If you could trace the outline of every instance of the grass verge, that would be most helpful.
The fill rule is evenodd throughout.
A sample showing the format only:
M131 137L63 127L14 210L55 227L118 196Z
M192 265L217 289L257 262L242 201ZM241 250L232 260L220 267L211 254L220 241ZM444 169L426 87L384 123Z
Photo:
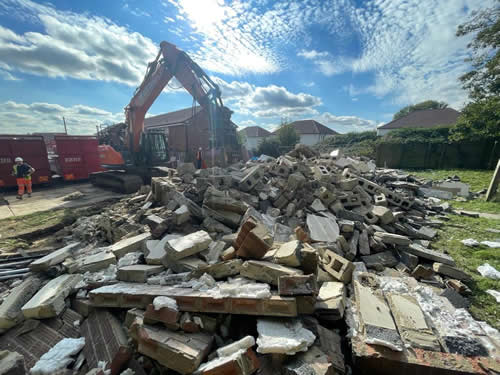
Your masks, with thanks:
M469 184L471 192L476 192L488 188L490 182L493 175L494 170L475 170L453 169L445 170L412 170L408 172L419 178L422 178L434 180L442 180L455 175L459 176L462 182ZM486 202L482 197L464 202L454 200L450 200L449 203L456 209L484 212L485 213L500 213L500 205L496 202Z
M500 238L500 234L488 232L486 229L490 228L495 229L500 229L500 220L481 218L473 218L454 215L450 215L450 222L440 230L439 239L433 243L433 247L438 250L445 251L453 257L458 267L472 276L472 280L466 283L472 291L470 312L476 319L485 321L495 328L500 329L500 313L499 306L494 297L486 293L486 290L491 289L500 291L500 280L494 280L483 277L477 272L477 267L485 263L488 263L495 268L500 270L500 249L494 249L483 246L475 248L468 247L459 242L464 239L472 238L478 241L493 240ZM497 212L500 212L500 203L496 203L497 207Z

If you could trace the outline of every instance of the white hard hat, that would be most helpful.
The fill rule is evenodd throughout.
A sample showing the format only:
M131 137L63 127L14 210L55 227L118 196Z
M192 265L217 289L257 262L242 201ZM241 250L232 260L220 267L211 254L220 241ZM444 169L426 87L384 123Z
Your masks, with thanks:
M23 162L23 159L20 157L16 157L15 160L15 162Z

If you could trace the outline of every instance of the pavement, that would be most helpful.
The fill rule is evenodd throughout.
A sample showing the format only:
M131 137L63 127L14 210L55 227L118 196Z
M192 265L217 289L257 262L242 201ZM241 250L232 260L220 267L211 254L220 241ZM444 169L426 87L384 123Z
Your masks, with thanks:
M23 200L16 199L16 191L13 190L6 193L4 197L9 203L12 210L16 216L20 216L53 209L66 208L74 208L88 206L113 198L121 197L122 195L114 192L93 186L88 182L83 183L76 183L47 187L40 187L34 186L31 199L25 195ZM0 220L13 216L7 205L0 205ZM77 191L81 192L83 196L77 199L68 201L63 200L66 196Z

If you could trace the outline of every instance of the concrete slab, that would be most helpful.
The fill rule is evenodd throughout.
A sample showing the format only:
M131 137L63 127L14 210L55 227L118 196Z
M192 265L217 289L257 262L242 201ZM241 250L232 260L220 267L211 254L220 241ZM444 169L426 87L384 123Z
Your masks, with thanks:
M46 271L52 266L56 265L63 262L67 257L71 256L76 249L80 245L79 241L75 243L72 243L62 248L52 252L47 255L32 262L29 266L30 270L36 272Z
M144 243L151 238L151 233L146 232L136 236L124 239L117 242L110 246L110 250L113 252L117 259L118 259L130 252L143 251Z
M414 297L408 295L390 294L386 294L386 298L389 304L393 316L402 339L410 346L439 352L441 348L437 338L433 333L431 329L426 322L425 317L417 301Z
M77 283L81 281L83 277L80 275L74 275L64 274L50 281L29 300L21 309L23 314L26 319L43 319L57 316L66 308L65 299L71 292Z
M356 297L356 302L359 313L359 317L363 332L365 337L366 343L384 346L395 351L402 351L404 347L391 314L390 310L382 295L377 295L375 291L368 287L363 286L359 281L354 280L355 293Z
M312 241L319 242L335 242L340 233L339 227L336 221L325 217L314 215L309 214L306 219L308 228L310 233L310 237Z
M95 254L82 257L75 260L75 265L71 268L70 272L79 273L91 272L95 272L103 269L107 267L112 264L116 264L116 258L113 252L106 250Z
M444 253L425 248L418 244L413 243L406 247L398 248L402 251L405 251L421 258L437 262L450 265L451 266L455 266L455 263L452 257Z
M31 277L26 279L19 285L13 289L0 306L0 334L6 330L15 326L24 320L24 316L21 309L33 296L40 288L41 282L38 278Z
M170 240L165 244L165 248L167 253L167 258L174 260L179 260L190 256L198 253L208 248L208 247L212 240L208 233L204 231L198 231L185 236L175 239Z

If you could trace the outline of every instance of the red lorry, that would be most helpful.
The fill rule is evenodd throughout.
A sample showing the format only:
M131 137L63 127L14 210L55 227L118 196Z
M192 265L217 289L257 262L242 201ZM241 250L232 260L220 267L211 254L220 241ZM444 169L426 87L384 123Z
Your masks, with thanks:
M15 157L20 156L36 170L32 178L33 184L50 183L55 176L59 176L66 181L88 179L90 173L102 171L98 149L98 142L95 136L74 136L60 135L55 137L56 154L48 154L46 144L43 136L29 135L0 135L0 187L16 187L16 179L11 175Z

